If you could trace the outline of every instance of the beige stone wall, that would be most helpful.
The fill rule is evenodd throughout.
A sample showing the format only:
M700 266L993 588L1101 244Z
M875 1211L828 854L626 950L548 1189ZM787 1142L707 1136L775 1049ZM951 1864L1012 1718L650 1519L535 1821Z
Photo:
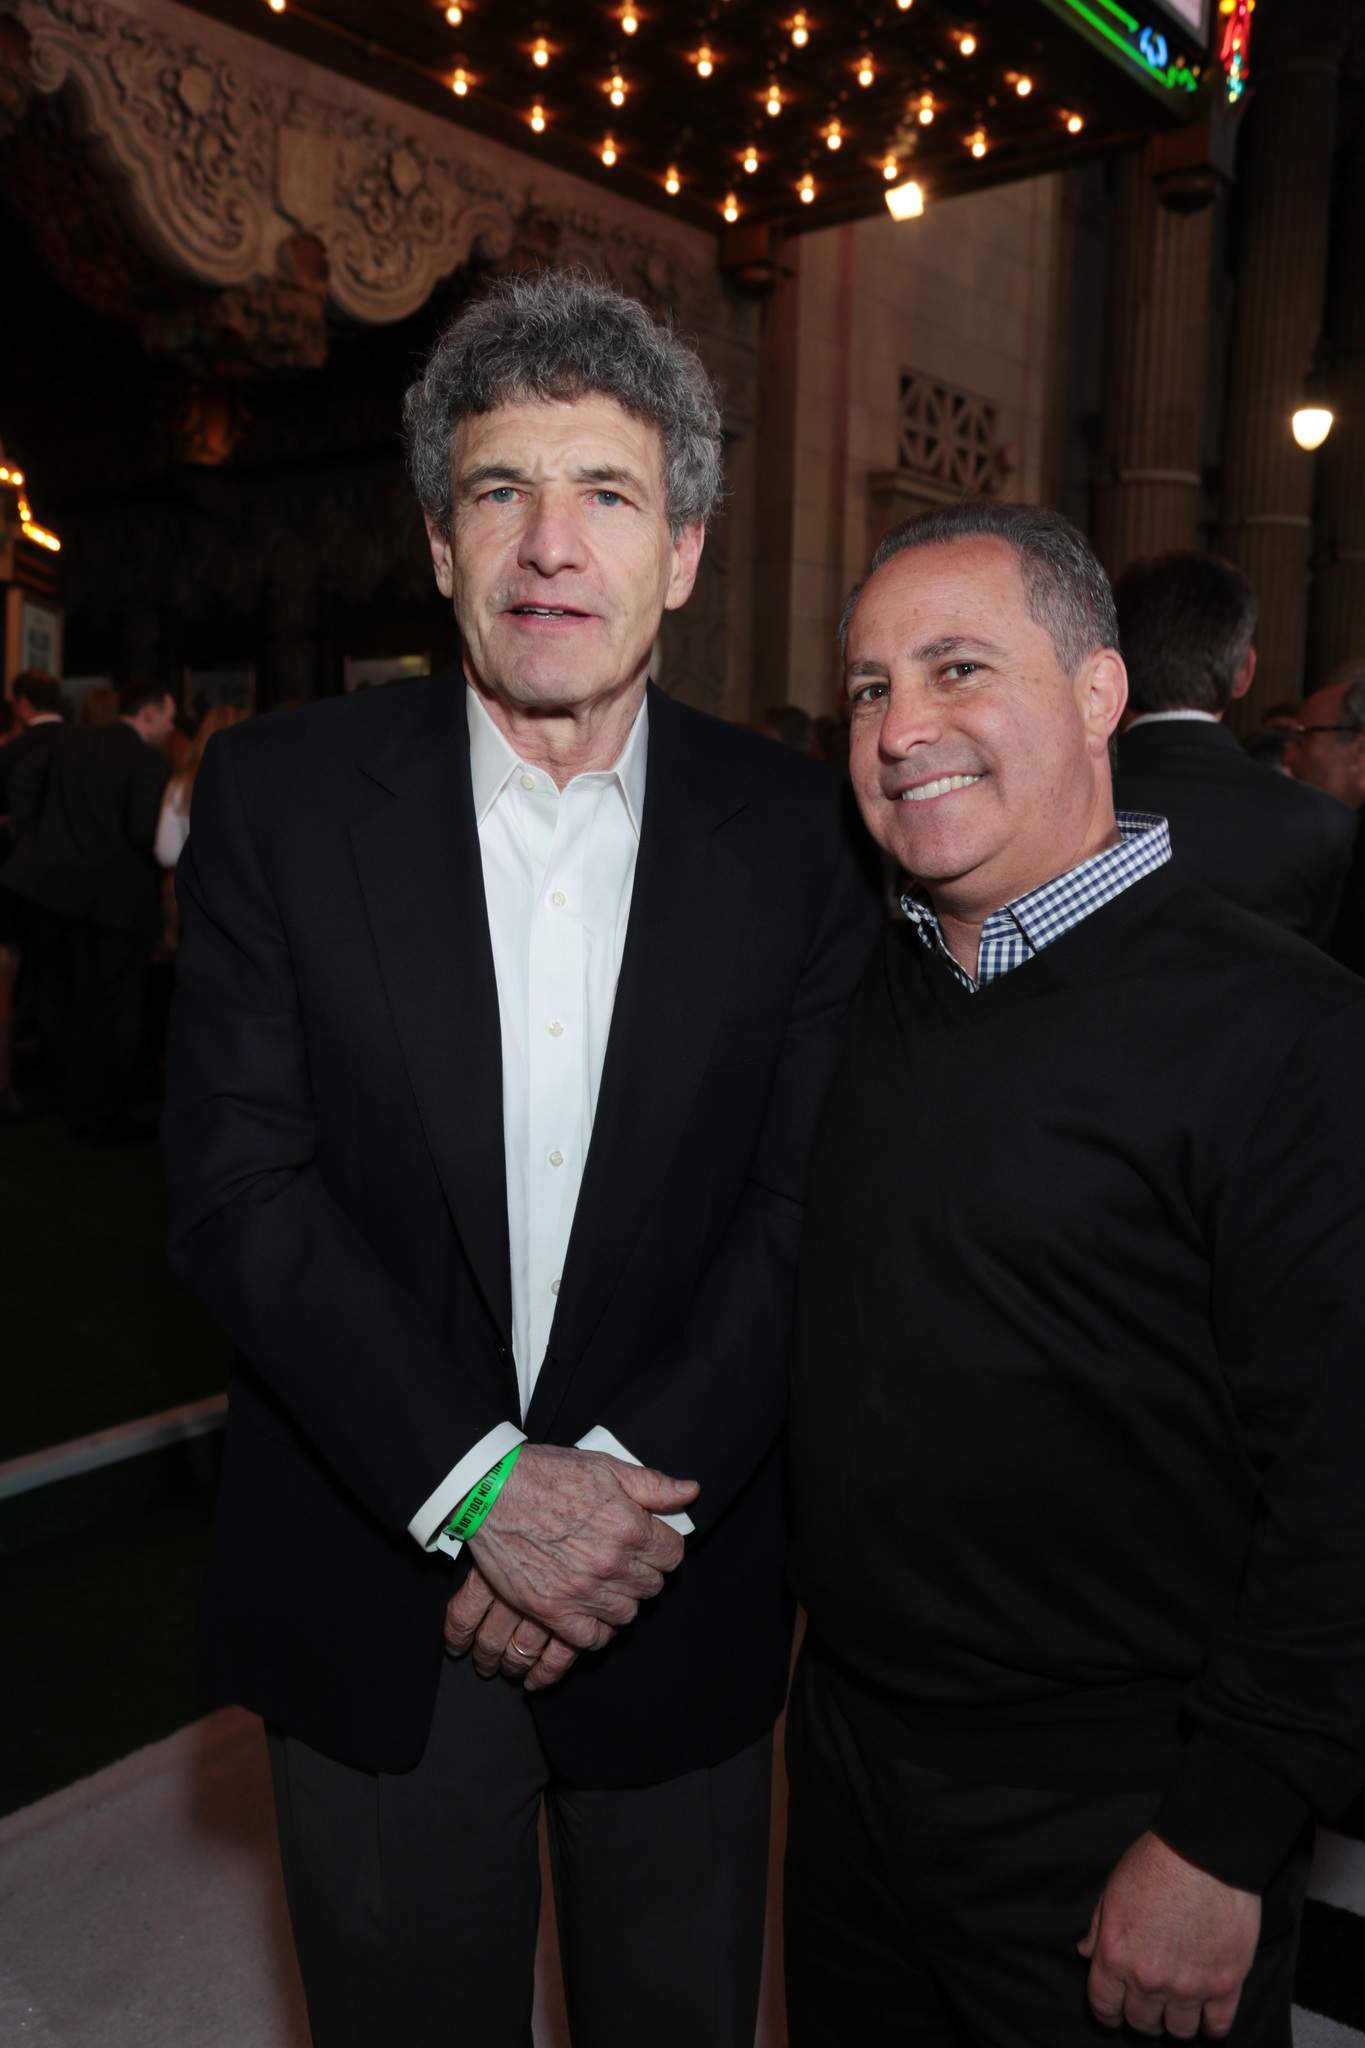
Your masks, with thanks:
M875 504L868 479L896 466L899 378L902 367L924 371L996 402L1001 440L1012 445L1018 466L1000 480L1002 493L1030 500L1048 498L1053 487L1061 254L1061 180L1047 177L931 206L920 220L897 224L887 216L804 236L788 246L787 261L797 269L768 307L761 385L758 487L759 562L755 579L755 708L786 698L819 713L828 710L838 683L832 637L847 590L862 572L885 524L914 506ZM793 437L789 477L783 475L777 439L787 420ZM792 389L784 394L763 389L784 369ZM790 534L789 570L784 576L779 536ZM765 398L774 446L764 449Z

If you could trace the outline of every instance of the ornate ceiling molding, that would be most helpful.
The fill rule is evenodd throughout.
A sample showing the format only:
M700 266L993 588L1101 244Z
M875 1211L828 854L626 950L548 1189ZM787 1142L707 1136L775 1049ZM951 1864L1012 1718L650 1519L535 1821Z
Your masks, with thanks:
M316 246L324 259L318 285L338 310L364 323L398 320L418 309L440 279L473 257L495 263L517 261L531 242L553 262L581 262L702 331L724 356L749 357L754 344L751 310L731 303L716 274L712 239L688 227L659 233L631 201L603 204L600 192L565 174L550 174L513 150L367 91L164 0L119 7L108 0L0 0L28 34L30 89L74 105L81 132L122 186L134 232L176 276L234 295L234 304L269 304L298 282L298 251Z
M442 155L369 112L279 84L223 47L229 33L194 19L192 37L102 0L20 0L14 11L31 38L31 87L42 94L73 87L87 134L124 182L135 223L165 263L201 285L236 288L277 273L279 251L301 232L315 237L327 254L329 296L342 311L364 321L401 319L421 305L438 280L475 251L495 259L511 246L516 211L496 182L453 154Z

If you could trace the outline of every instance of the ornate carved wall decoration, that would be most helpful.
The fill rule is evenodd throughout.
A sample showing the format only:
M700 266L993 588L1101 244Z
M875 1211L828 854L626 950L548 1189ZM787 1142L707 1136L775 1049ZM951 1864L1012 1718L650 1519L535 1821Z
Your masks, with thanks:
M900 378L898 465L902 471L933 480L955 493L991 491L997 481L1001 454L997 422L998 409L994 401L950 385L921 371L904 369Z
M579 261L612 277L654 307L733 326L716 286L674 243L585 209L555 205L477 160L478 140L434 122L394 122L319 89L301 90L289 75L271 76L268 50L254 69L229 32L202 18L176 15L177 28L101 0L8 0L29 38L32 90L46 96L69 90L85 135L124 184L126 205L138 233L177 276L211 287L244 290L281 300L279 252L302 233L326 252L328 298L340 312L366 322L398 320L422 305L438 280L471 259L503 263L516 242L549 228L561 263ZM282 321L265 319L277 351ZM311 361L315 345L308 339L300 361Z

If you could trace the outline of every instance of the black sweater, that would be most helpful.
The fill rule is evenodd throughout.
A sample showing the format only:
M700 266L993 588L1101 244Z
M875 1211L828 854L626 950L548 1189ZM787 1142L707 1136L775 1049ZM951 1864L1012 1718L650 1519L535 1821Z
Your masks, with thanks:
M970 994L907 928L889 931L865 982L816 1150L806 1209L790 1421L795 1585L836 1674L929 1765L1001 1783L1165 1790L1153 1824L1181 1854L1231 1883L1262 1890L1311 1814L1339 1814L1365 1775L1365 990L1315 950L1165 870L1141 881L1028 963Z

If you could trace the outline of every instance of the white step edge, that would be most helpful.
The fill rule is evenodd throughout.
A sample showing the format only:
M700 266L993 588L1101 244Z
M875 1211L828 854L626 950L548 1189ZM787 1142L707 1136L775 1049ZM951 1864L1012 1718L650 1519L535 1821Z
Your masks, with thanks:
M0 1500L211 1432L227 1424L227 1395L216 1396L0 1463Z

